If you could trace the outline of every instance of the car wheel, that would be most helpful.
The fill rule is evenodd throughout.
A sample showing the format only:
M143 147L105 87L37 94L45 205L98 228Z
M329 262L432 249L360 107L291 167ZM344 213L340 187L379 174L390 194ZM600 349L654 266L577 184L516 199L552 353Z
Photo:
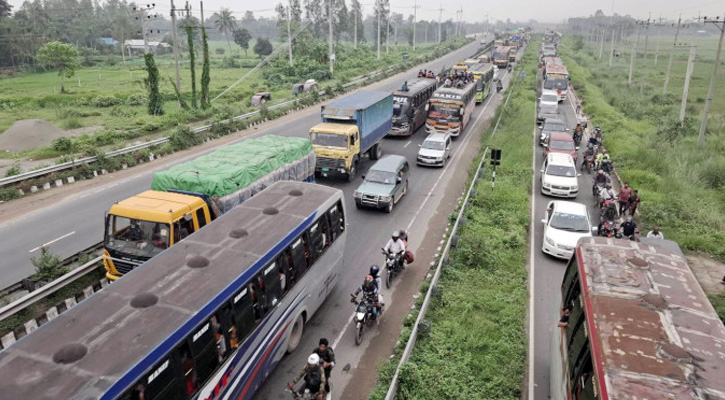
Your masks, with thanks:
M361 209L363 208L361 204L356 202L355 204L357 209Z
M389 205L385 208L385 212L387 213L391 213L393 210L394 206L394 202L392 198L391 197L391 201L387 204Z

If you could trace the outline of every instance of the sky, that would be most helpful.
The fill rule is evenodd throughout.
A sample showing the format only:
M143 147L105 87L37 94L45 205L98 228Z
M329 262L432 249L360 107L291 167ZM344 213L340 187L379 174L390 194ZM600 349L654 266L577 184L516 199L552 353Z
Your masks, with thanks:
M488 15L489 20L505 20L509 18L513 21L527 21L533 18L539 22L550 22L557 23L571 17L592 15L597 9L602 9L606 15L610 15L613 8L615 13L622 15L630 15L638 19L646 19L651 12L652 18L676 18L681 14L685 19L696 17L701 12L703 16L725 16L725 0L693 0L684 2L680 0L609 0L602 1L588 0L429 0L390 0L392 11L406 15L413 14L414 1L418 4L418 19L437 20L439 13L438 9L443 5L442 20L457 19L457 10L463 9L463 19L469 22L484 21ZM239 19L246 10L253 10L257 16L274 16L274 5L283 0L204 0L205 14L209 15L223 7L230 8ZM372 13L375 0L361 0L364 13ZM16 10L24 0L9 0ZM168 4L160 1L160 10L168 10ZM192 8L198 9L198 0L191 0ZM184 0L176 0L177 6L183 6ZM136 0L138 4L145 4L144 0ZM145 0L150 4L158 0ZM346 0L349 6L351 0Z

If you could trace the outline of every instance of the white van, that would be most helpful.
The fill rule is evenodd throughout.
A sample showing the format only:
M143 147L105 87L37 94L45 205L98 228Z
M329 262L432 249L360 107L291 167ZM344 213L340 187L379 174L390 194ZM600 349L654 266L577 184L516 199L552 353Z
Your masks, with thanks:
M578 193L578 175L574 159L570 154L560 153L549 153L545 159L541 171L541 193L545 195L563 197L575 198Z

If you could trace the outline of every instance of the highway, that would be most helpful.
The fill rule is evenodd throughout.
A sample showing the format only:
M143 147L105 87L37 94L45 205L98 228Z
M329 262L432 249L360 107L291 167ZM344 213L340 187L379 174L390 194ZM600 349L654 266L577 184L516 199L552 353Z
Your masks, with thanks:
M63 258L68 257L101 241L103 236L103 220L105 213L115 201L121 200L149 188L154 172L168 168L171 164L161 158L152 168L121 180L113 181L87 191L73 194L52 205L42 208L23 216L9 220L0 225L0 252L3 256L0 265L0 289L5 288L29 276L35 271L30 261L30 256L38 256L40 247L44 245ZM259 132L249 128L249 133L245 138L266 134L273 134L285 136L307 137L309 128L319 122L319 104L268 124L269 128L263 125ZM479 48L476 41L439 59L420 66L437 72L444 67L448 67L474 53ZM417 68L387 79L368 87L372 89L390 91L397 89L403 80L414 78ZM176 159L175 163L197 157L203 152L195 152L184 159ZM384 151L389 147L385 142Z
M390 215L378 210L356 210L351 192L362 182L360 177L350 183L342 180L322 179L317 182L344 190L349 225L343 272L335 289L317 313L308 323L299 350L283 359L278 367L255 396L260 399L277 399L289 396L284 390L286 383L293 378L321 337L328 337L336 352L338 365L332 376L334 398L364 398L377 379L376 363L390 355L400 332L401 324L411 305L444 234L448 216L454 209L465 184L468 168L480 145L480 136L503 96L494 92L484 103L476 107L468 127L460 137L454 140L452 156L444 168L419 167L414 164L418 146L426 136L423 128L410 138L388 138L383 143L383 154L397 154L405 156L411 165L409 190ZM158 164L139 173L69 196L56 204L12 220L0 226L0 252L4 255L0 275L0 286L5 287L31 274L33 270L28 257L38 253L37 247L46 244L64 258L102 240L103 216L112 203L149 188L154 171L166 169L171 163L162 159ZM349 302L349 294L361 283L371 264L383 262L379 249L388 239L392 230L409 230L411 248L416 254L416 261L394 283L392 290L383 290L387 307L378 326L366 332L362 345L356 347L349 322L354 307ZM309 128L319 122L319 104L268 124L258 131L252 130L245 138L266 134L306 137ZM369 86L364 89L391 91L399 88L403 81L413 79L420 68L438 71L472 55L478 48L478 43L472 43L439 59ZM372 161L363 157L360 167L362 173L372 165ZM178 162L199 156L203 151L173 160ZM505 84L510 77L501 71ZM349 373L342 370L349 364Z
M599 210L594 206L595 202L591 189L594 176L582 171L578 179L579 191L577 198L571 199L549 197L541 194L541 170L543 163L543 147L538 144L538 128L532 142L535 160L533 166L535 174L532 202L533 215L531 227L532 231L530 270L530 276L533 276L533 291L530 285L530 315L533 328L530 332L530 349L533 349L534 363L530 366L529 399L548 399L550 391L549 372L551 338L559 318L559 304L555 303L556 293L560 288L567 261L554 258L542 252L543 236L543 225L541 221L545 216L546 207L550 201L560 199L586 204L592 224L596 226L599 220ZM559 105L559 112L572 133L577 121L573 100L571 95ZM585 133L576 167L579 167L587 136Z

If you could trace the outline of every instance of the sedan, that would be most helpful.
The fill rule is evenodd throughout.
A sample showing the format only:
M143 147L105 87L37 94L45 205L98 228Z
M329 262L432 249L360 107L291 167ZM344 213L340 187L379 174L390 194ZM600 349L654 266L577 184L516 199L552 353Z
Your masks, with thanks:
M580 203L567 201L556 200L549 202L545 218L541 221L544 225L544 238L542 247L542 251L557 258L566 259L570 259L573 255L579 239L592 236L592 231L596 232L597 227L591 225L590 219L585 205Z

